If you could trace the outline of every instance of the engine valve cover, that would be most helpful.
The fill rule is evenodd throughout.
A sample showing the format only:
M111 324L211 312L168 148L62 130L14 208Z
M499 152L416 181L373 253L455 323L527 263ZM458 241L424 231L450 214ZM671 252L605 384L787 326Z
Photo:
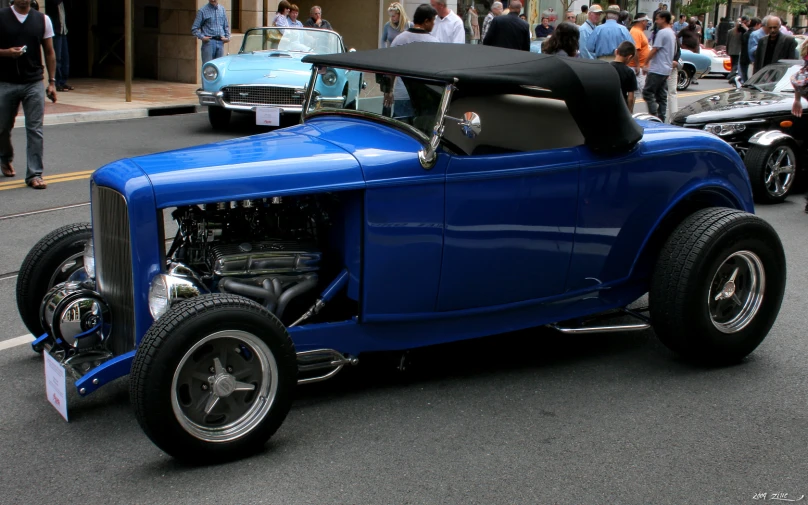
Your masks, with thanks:
M263 275L268 274L299 273L318 271L322 253L314 245L291 241L278 240L271 241L250 242L233 244L218 244L210 247L209 265L214 274L221 276Z

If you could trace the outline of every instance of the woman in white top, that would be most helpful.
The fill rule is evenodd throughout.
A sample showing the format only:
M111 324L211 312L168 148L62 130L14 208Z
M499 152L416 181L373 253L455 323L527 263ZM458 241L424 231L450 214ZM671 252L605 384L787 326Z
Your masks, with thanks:
M273 20L272 26L277 27L286 27L290 26L289 21L287 17L291 10L291 4L286 0L281 0L278 5L277 12Z

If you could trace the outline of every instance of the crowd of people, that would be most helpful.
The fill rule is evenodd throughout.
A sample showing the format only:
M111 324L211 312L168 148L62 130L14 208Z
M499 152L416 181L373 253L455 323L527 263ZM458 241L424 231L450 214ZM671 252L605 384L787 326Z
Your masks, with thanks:
M676 21L664 2L650 15L640 12L633 17L616 5L609 5L605 10L598 4L581 6L581 13L565 12L564 21L554 23L556 17L543 14L531 33L530 25L524 20L521 1L493 2L489 13L480 21L476 9L469 8L461 17L440 0L431 0L430 5L422 4L417 10L423 16L435 11L434 22L426 34L424 28L410 27L400 3L393 3L389 9L390 21L383 30L382 46L392 46L398 35L413 30L429 37L420 38L430 42L483 44L511 49L529 51L532 37L542 40L542 53L560 56L605 60L612 63L620 77L621 86L628 108L633 111L636 93L641 93L650 113L663 121L669 121L678 108L676 91L682 48L698 54L703 46L714 47L717 32L712 22L705 24L704 15L692 16L680 15ZM728 35L727 51L738 76L739 85L749 77L749 66L755 71L771 62L786 58L796 58L797 44L779 17L772 15L762 20L741 17ZM392 107L396 101L393 89L386 93L385 105Z

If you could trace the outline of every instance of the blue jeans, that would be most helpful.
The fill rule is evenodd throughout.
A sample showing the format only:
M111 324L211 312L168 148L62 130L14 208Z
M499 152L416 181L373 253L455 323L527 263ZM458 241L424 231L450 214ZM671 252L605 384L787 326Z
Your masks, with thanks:
M69 74L69 54L67 36L65 35L55 35L53 38L53 43L56 60L56 74L55 78L57 87L63 87L66 85Z
M224 56L224 43L220 40L211 40L204 42L203 40L201 49L202 65L214 59Z
M0 82L0 162L9 163L13 161L13 148L11 142L11 133L20 103L22 104L25 120L27 140L27 169L25 181L28 182L35 177L41 176L43 171L43 123L45 100L45 88L42 82L39 80L33 83L19 84Z

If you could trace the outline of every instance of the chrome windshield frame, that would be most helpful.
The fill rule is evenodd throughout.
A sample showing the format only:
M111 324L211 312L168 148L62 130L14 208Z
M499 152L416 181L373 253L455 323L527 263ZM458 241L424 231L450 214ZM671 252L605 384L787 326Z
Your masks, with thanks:
M253 54L259 52L280 51L287 52L284 50L270 50L270 49L258 51L244 51L244 47L246 44L249 32L253 31L273 29L274 30L289 30L300 31L321 32L319 33L327 32L336 36L340 43L341 53L347 52L343 37L338 33L333 31L323 30L319 28L303 27L296 26L294 27L256 27L250 28L243 34L243 38L237 54ZM295 53L300 51L291 51Z
M452 83L440 82L444 89L435 119L435 123L433 127L431 136L406 123L375 113L357 110L344 110L334 109L309 112L313 97L318 73L322 67L314 65L312 69L312 73L307 86L300 121L302 125L307 118L323 115L336 115L365 118L379 121L406 132L417 138L423 147L418 153L419 161L424 169L429 170L434 166L437 159L437 150L444 132L445 120L457 79ZM376 72L360 69L347 68L345 69L371 73Z

